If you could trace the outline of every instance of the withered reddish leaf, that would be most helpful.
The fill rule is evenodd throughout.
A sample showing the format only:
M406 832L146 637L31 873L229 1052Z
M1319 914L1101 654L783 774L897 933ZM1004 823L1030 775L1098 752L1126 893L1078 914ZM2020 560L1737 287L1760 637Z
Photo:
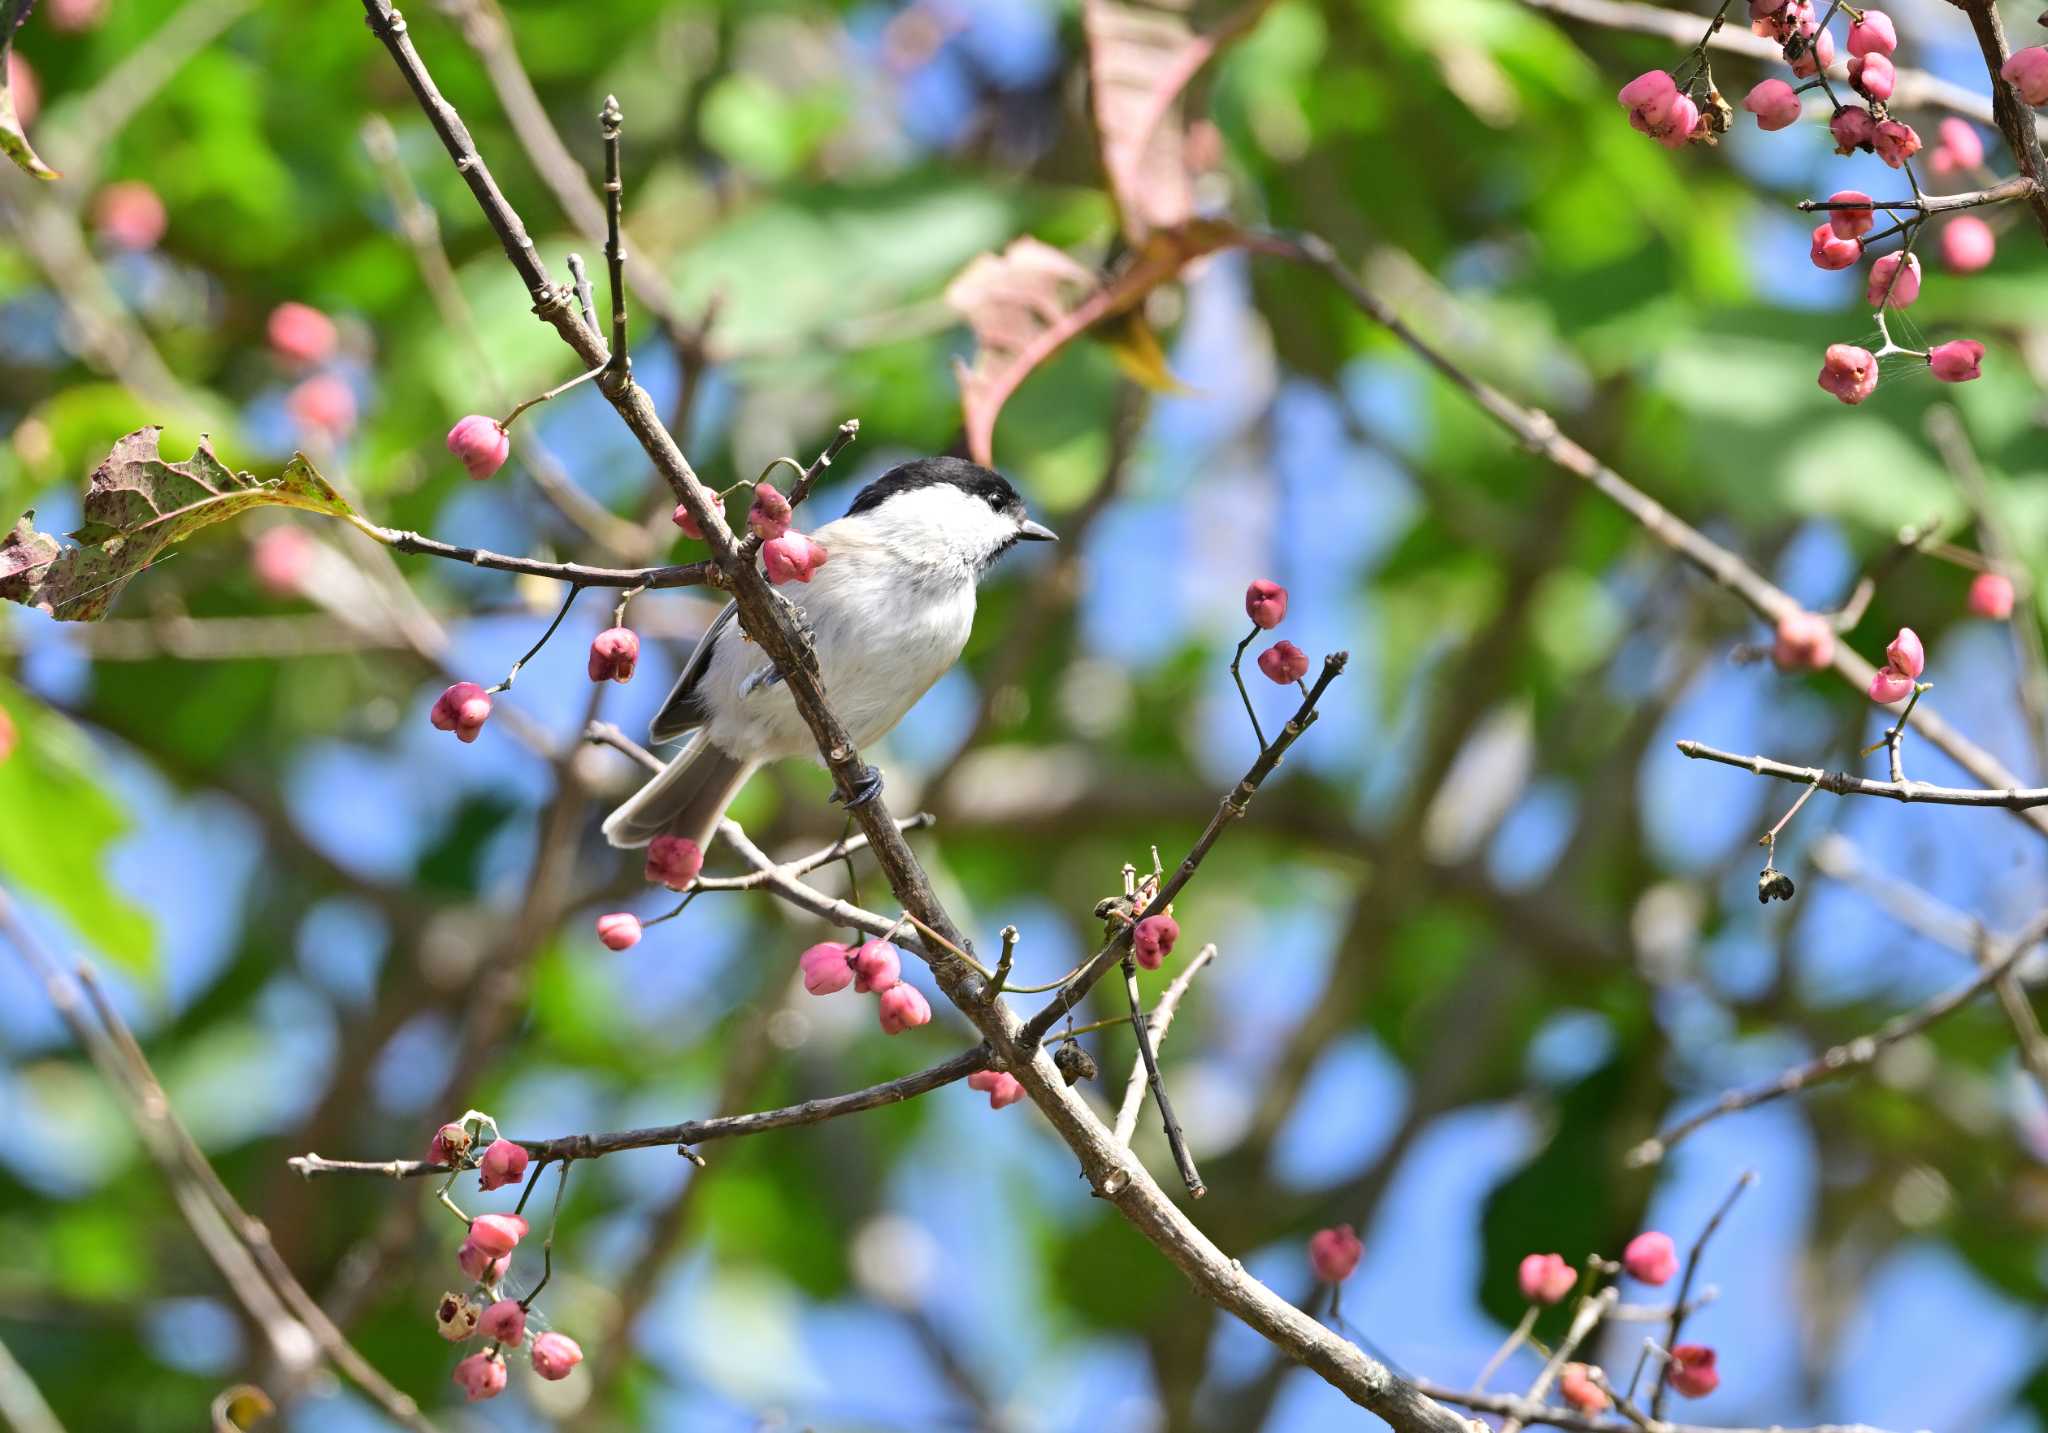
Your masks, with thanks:
M1203 30L1195 25L1196 0L1084 0L1082 19L1089 55L1091 95L1103 163L1126 237L1136 243L1155 231L1179 226L1193 215L1192 182L1181 97L1190 81L1222 47L1252 27L1270 0L1248 0Z
M146 427L121 437L89 479L84 504L84 522L68 547L34 527L31 512L0 540L0 597L45 611L59 620L95 620L104 615L127 582L177 541L208 526L260 506L287 506L339 517L353 516L349 505L301 455L295 455L276 479L265 481L224 467L203 437L191 459L173 464L159 455L160 428Z
M1225 222L1197 220L1153 233L1106 278L1056 248L1028 236L1015 240L1002 253L977 256L947 288L944 300L970 324L978 344L974 363L957 365L969 451L977 462L991 463L994 427L1004 403L1029 374L1075 337L1105 319L1128 313L1151 292L1198 257L1243 242L1243 232Z

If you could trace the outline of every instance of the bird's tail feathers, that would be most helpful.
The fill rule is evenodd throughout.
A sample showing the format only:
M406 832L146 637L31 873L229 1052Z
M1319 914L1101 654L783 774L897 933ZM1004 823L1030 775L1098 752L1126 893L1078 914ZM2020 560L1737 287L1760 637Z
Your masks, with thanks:
M729 755L701 735L631 798L614 811L603 824L603 833L612 846L623 848L643 847L662 833L684 836L706 849L726 809L758 765Z

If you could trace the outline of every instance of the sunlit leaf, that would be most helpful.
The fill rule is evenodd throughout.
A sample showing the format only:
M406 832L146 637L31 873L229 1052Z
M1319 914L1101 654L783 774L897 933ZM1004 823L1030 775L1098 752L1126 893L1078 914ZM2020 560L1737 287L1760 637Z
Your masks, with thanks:
M42 610L60 621L90 621L104 616L126 583L182 538L238 514L262 506L288 506L340 517L352 514L349 505L301 455L294 456L277 479L263 481L223 466L203 437L191 460L169 464L159 455L160 428L147 427L123 436L89 479L84 504L85 523L71 535L78 545L68 547L34 528L30 512L0 542L0 597Z

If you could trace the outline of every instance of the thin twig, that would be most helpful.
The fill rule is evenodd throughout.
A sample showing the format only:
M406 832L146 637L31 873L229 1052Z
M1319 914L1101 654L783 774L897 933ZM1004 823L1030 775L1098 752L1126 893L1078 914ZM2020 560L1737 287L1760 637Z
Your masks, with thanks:
M585 586L622 588L643 587L651 590L704 585L719 585L720 580L714 564L707 562L621 569L596 567L578 563L555 563L442 542L411 531L387 529L360 517L351 517L349 523L380 544L400 553L430 556L482 568L553 579Z
M1543 1407L1550 1389L1573 1354L1587 1339L1618 1300L1619 1290L1612 1285L1596 1293L1588 1292L1580 1298L1565 1336L1550 1354L1525 1395L1527 1403ZM1517 1433L1530 1419L1511 1414L1502 1424L1501 1433Z
M1227 825L1244 815L1258 789L1277 767L1291 745L1317 718L1317 706L1330 683L1345 669L1349 653L1339 652L1327 657L1320 675L1299 708L1224 799L1189 852L1144 910L1119 928L1116 935L1064 985L1058 994L1024 1024L1022 1036L1034 1045L1117 963L1129 946L1137 924L1146 917L1163 912L1192 877Z
M603 141L606 177L605 186L607 231L606 254L611 294L611 368L620 380L630 380L631 362L627 347L627 320L624 277L625 251L622 235L623 183L621 169L621 149L622 113L616 97L608 94L599 116Z
M1206 1188L1194 1163L1159 1069L1147 1019L1143 1009L1134 955L1127 951L1122 962L1131 1025L1147 1080L1160 1115L1171 1153L1190 1196L1199 1199L1206 1193Z
M517 1140L535 1159L562 1161L592 1159L627 1150L662 1147L698 1146L713 1141L822 1122L906 1100L959 1080L988 1067L990 1056L986 1045L978 1045L939 1064L913 1074L855 1091L763 1111L612 1132L568 1135L546 1140ZM448 1167L420 1160L400 1159L378 1162L328 1159L313 1152L289 1159L291 1168L308 1178L329 1174L352 1174L404 1179L448 1174Z
M1920 1032L1961 1008L2016 966L2048 932L2048 914L2043 914L2009 940L1999 958L1983 966L1976 977L1883 1024L1878 1030L1826 1050L1817 1058L1792 1067L1768 1083L1726 1093L1706 1109L1677 1122L1634 1148L1628 1156L1628 1164L1638 1167L1660 1162L1677 1143L1714 1119L1781 1098L1871 1064L1885 1048Z
M1154 1050L1162 1046L1181 1002L1197 974L1216 958L1217 947L1211 943L1205 945L1167 987L1147 1023ZM1128 1146L1134 1135L1147 1084L1145 1063L1134 1061L1112 1134L1119 1144Z
M1745 769L1754 774L1807 785L1839 795L1881 797L1905 803L2030 809L2048 805L2048 788L2011 788L2001 789L1953 788L1908 781L1881 781L1815 767L1801 767L1761 756L1730 753L1688 739L1675 743L1684 756Z
M1688 1297L1707 1245L1743 1193L1757 1182L1757 1172L1752 1169L1743 1172L1704 1226L1689 1251L1667 1326L1664 1346L1668 1349L1677 1349L1683 1324L1689 1312ZM1660 1378L1651 1398L1650 1415L1653 1420L1660 1418L1670 1385L1667 1366L1665 1375Z

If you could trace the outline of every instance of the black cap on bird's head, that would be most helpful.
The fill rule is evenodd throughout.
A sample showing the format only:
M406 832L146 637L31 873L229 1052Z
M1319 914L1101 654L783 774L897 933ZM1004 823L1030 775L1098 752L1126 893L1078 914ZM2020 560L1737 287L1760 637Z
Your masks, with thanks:
M1058 536L1050 529L1030 519L1022 499L1010 482L998 473L967 460L953 457L931 457L912 460L893 468L858 492L848 510L847 517L873 512L894 498L939 486L955 489L986 505L989 511L1012 520L1016 526L1012 539L1056 541Z

